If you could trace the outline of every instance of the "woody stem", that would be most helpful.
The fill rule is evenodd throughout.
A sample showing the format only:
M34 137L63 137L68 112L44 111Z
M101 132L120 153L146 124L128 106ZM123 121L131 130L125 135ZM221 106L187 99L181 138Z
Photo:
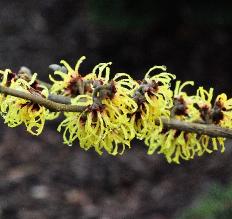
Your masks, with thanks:
M2 93L13 96L32 101L34 103L36 103L52 111L61 112L81 112L85 110L86 108L85 106L81 107L82 106L72 105L70 104L71 102L69 98L58 95L53 95L49 96L49 99L44 98L39 95L37 95L20 91L0 85L0 93ZM213 137L218 137L231 138L232 140L232 131L231 129L223 128L219 126L209 124L205 124L186 122L180 121L180 120L164 118L162 117L161 119L164 127L168 129L176 129L182 131L196 133L200 135L207 135ZM157 118L156 123L157 124L161 123L160 122Z

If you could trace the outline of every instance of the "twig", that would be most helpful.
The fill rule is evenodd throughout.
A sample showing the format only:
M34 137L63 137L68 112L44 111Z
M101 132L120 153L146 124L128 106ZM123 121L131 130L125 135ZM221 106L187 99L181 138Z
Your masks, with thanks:
M61 95L49 94L48 99L55 102L65 104L71 104L71 99L68 97Z
M0 85L0 92L3 93L13 96L21 98L28 100L30 100L33 102L41 105L52 111L61 112L81 112L87 108L85 107L84 107L73 105L64 104L55 102L44 98L38 95L36 95L20 91Z
M185 122L174 119L161 118L164 126L165 127L169 129L175 129L188 132L193 132L201 135L204 134L213 137L218 137L231 138L232 140L232 130L230 129L224 128L214 125L213 125ZM0 93L4 93L13 96L25 99L30 100L33 102L41 105L52 111L63 112L81 112L87 108L85 106L81 107L81 106L67 104L59 103L59 95L54 95L53 98L54 101L46 99L38 95L36 95L20 91L0 85ZM157 120L155 124L159 124L159 120ZM70 98L66 98L66 102L68 99Z
M204 135L203 134L213 137L217 137L232 138L232 131L231 129L223 128L219 126L216 125L195 123L185 122L179 120L173 119L162 118L162 121L165 128L170 129L175 129L183 131L196 133L200 135ZM156 123L159 124L159 122L157 119Z

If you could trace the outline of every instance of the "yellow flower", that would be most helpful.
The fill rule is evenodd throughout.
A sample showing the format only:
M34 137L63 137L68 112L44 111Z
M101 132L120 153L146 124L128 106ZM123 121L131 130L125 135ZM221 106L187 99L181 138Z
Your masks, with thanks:
M220 121L223 119L224 111L222 114L221 108L218 112L218 108L216 110L215 107L219 107L216 105L219 104L223 104L225 103L227 107L227 103L230 104L230 101L227 102L226 99L227 99L225 95L219 95L216 100L214 108L211 103L213 96L213 90L211 87L209 91L208 91L203 88L204 87L199 87L197 91L196 99L198 100L198 109L200 113L200 117L206 124L225 125L224 127L226 127L224 121ZM214 150L218 150L218 143L221 147L221 152L224 152L225 149L224 144L225 138L219 137L212 137L205 135L201 135L199 138L199 142L200 142L203 148L203 152L211 153Z
M50 88L51 93L57 94L61 94L67 96L75 97L78 95L87 94L92 92L92 88L93 80L104 81L109 81L109 69L107 66L111 64L111 62L107 63L100 63L94 67L94 68L91 73L87 74L86 76L82 76L79 72L79 68L81 64L86 58L85 56L82 56L77 62L74 69L70 67L70 66L66 61L62 60L60 63L64 65L67 70L67 73L65 73L60 70L55 71L53 75L57 75L61 77L61 80L56 80L50 75L49 74L50 79L53 83L51 90ZM105 70L105 74L104 76L104 72Z
M16 78L16 74L11 72L11 70L9 69L5 69L7 70L2 71L4 70L0 70L0 84L5 87L9 87L11 83L11 81L15 79ZM3 100L4 100L6 95L1 93L0 94L0 104L1 104Z
M222 93L223 94L218 95L215 101L215 103L213 109L213 118L214 122L222 127L227 128L232 128L232 98L228 99L226 94Z
M158 153L164 154L166 158L169 163L174 162L179 164L180 163L179 159L181 158L185 160L193 159L195 155L195 154L200 155L202 150L201 146L198 140L197 139L197 134L193 133L189 133L173 129L167 130L164 129L159 135L158 137L157 148L160 147L160 149ZM152 154L154 151L149 148L148 154Z
M199 111L195 108L195 104L199 101L194 97L196 96L190 96L185 92L183 90L186 86L190 85L193 86L195 82L191 81L187 81L181 84L181 81L177 81L176 84L174 92L174 105L171 111L172 111L172 118L173 118L189 122L197 122L195 121L199 120Z
M160 153L164 154L168 162L172 162L179 163L179 159L181 158L185 160L188 160L193 158L195 154L200 155L202 154L202 149L200 144L197 138L197 134L193 133L190 133L173 129L168 130L162 126L155 132L155 135L151 136L149 139L145 139L145 143L149 146L148 154L153 154L157 149L159 154ZM195 102L195 98L192 98L192 96L188 96L186 92L183 92L183 88L189 85L193 85L193 82L189 81L182 83L178 80L174 91L174 98L173 96L174 101L173 106L171 110L171 118L176 119L187 122L192 122L199 118L199 113L194 106Z
M62 80L55 80L50 74L49 76L50 80L54 83L53 84L50 90L52 94L53 93L56 94L71 95L71 96L74 95L75 96L79 94L78 85L80 86L80 83L82 83L82 79L80 74L79 73L79 69L80 65L86 58L87 57L83 56L77 61L75 68L73 70L70 66L66 61L62 60L61 61L60 63L64 65L68 72L66 73L65 73L60 70L56 70L54 73L54 75L56 75L60 76Z
M170 113L170 110L172 106L172 99L173 93L170 89L170 84L171 80L175 78L175 76L169 73L163 72L159 74L152 76L150 75L152 71L158 69L162 71L166 71L166 66L155 66L149 70L146 74L142 82L136 84L136 89L133 96L134 100L137 102L138 108L136 112L132 116L131 123L134 124L135 129L137 138L144 139L145 143L151 147L161 129L162 125L161 117L169 117ZM161 120L158 125L157 120Z
M86 106L87 108L83 112L77 113L65 113L66 119L59 125L58 130L59 131L64 128L63 138L65 143L71 145L75 139L79 138L80 147L87 150L93 147L99 154L103 153L103 149L110 154L115 155L119 153L122 154L126 146L130 147L130 141L134 138L135 134L133 126L130 122L129 115L137 109L137 105L134 100L130 96L132 88L133 90L134 83L133 79L128 75L124 73L119 73L111 80L109 79L110 73L108 65L110 63L101 63L95 67L90 75L87 75L88 80L92 80L93 84L90 85L94 93L90 94L78 95L77 97L72 99L72 104ZM122 149L120 151L120 145L122 145ZM105 75L102 74L104 69Z
M39 135L42 131L46 119L54 119L56 116L56 114L50 112L44 107L37 104L31 102L31 101L16 97L8 95L2 100L1 107L1 113L5 123L7 123L9 127L15 127L23 123L26 125L27 131L34 135ZM39 85L36 81L36 74L34 74L29 82L28 81L18 77L16 80L11 80L10 87L11 88L16 90L25 92L30 93L35 95L39 95L46 98L48 97L48 90L45 86Z
M133 127L131 127L126 114L123 114L121 110L115 106L112 98L112 102L109 100L103 100L103 106L95 106L91 98L87 95L80 95L76 98L72 100L75 105L84 105L89 107L85 111L78 113L65 113L66 119L62 122L58 128L59 132L63 126L65 129L63 135L64 143L71 145L76 138L80 139L79 140L80 146L86 150L92 147L100 154L102 153L102 147L109 153L115 155L117 154L118 150L117 148L119 143L123 144L123 152L124 148L124 145L129 145L134 136ZM85 102L80 102L81 98L85 98Z

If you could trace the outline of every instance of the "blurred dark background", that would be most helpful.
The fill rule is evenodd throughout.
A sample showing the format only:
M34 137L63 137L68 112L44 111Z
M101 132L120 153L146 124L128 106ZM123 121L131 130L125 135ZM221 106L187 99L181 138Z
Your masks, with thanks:
M169 72L174 73L180 80L194 80L197 86L214 87L216 93L225 92L231 97L232 17L232 8L223 1L157 1L147 0L137 3L131 0L88 0L84 1L66 0L49 0L45 1L25 0L0 0L0 69L9 68L17 71L23 64L38 73L41 79L47 80L49 72L48 65L66 59L73 67L77 59L84 54L88 59L81 67L80 71L84 74L89 72L96 63L107 61L113 61L112 72L127 72L137 79L141 79L144 73L153 65L166 65ZM86 152L81 151L78 146L69 147L62 144L61 136L55 131L57 123L49 123L42 135L36 138L27 134L24 127L13 129L6 127L1 119L0 127L0 219L74 219L79 218L132 219L207 218L232 218L232 197L230 184L232 174L231 151L231 142L227 140L227 149L223 155L219 152L177 165L169 165L161 155L146 156L146 146L141 142L134 142L132 149L119 157L111 157L107 155L100 157L92 151ZM200 209L193 213L188 209ZM219 204L214 200L220 200ZM220 208L214 208L220 204Z

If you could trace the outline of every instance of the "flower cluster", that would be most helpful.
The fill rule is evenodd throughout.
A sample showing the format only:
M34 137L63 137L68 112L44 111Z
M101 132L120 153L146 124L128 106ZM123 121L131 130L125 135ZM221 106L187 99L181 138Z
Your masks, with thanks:
M34 135L39 135L42 131L46 120L51 120L56 118L56 114L49 112L49 110L44 107L25 99L20 98L9 95L1 94L0 99L1 108L0 111L1 115L3 118L5 123L10 127L15 127L23 123L26 127L28 132ZM37 75L36 73L31 76L23 73L24 72L13 73L9 68L4 71L0 71L0 75L2 79L1 81L1 85L20 91L40 96L44 98L48 98L49 93L48 88L40 84L36 79Z
M49 76L53 86L48 88L37 79L37 74L29 75L22 71L15 73L8 69L0 72L0 86L9 88L41 97L48 100L51 95L62 96L69 99L71 105L84 108L80 111L64 111L64 118L57 130L63 133L64 144L71 145L78 139L81 148L87 150L92 148L99 154L106 152L113 155L122 154L126 148L130 148L132 139L136 138L144 141L148 148L148 154L159 153L164 155L168 162L180 163L180 159L188 160L216 150L220 147L223 153L225 137L211 137L207 135L167 128L162 121L173 119L181 122L210 124L225 128L232 128L232 99L228 99L224 93L217 96L214 101L212 88L208 91L202 87L198 88L195 94L190 95L185 91L189 85L195 85L191 80L183 83L177 81L173 91L171 85L176 76L166 72L166 66L155 66L149 69L141 81L136 81L129 75L125 73L118 73L111 75L110 70L111 62L97 64L89 74L83 75L79 73L79 67L86 57L82 56L77 62L74 69L65 61L61 61L62 66L54 65L54 74ZM13 127L24 124L29 132L38 136L42 131L46 120L52 120L58 116L60 112L52 112L43 105L24 99L0 93L1 115L8 126ZM158 71L158 75L153 73Z
M64 128L63 138L65 144L72 145L74 140L78 138L81 147L87 150L92 147L101 155L103 147L108 153L115 155L118 153L123 153L126 146L130 148L130 142L135 136L134 128L130 121L130 115L138 108L136 103L131 97L135 82L129 75L122 73L116 74L114 78L110 81L110 70L108 66L112 63L101 63L94 68L91 74L83 77L79 74L78 70L80 61L78 61L74 70L66 62L65 65L68 71L66 75L59 71L56 71L55 74L62 75L63 81L57 81L52 79L54 83L50 91L57 94L60 93L72 97L74 92L80 94L72 98L72 104L87 107L84 111L78 113L68 112L64 114L66 118L58 127L58 131L60 131ZM62 90L58 90L59 84L62 84ZM119 143L123 147L120 149Z

